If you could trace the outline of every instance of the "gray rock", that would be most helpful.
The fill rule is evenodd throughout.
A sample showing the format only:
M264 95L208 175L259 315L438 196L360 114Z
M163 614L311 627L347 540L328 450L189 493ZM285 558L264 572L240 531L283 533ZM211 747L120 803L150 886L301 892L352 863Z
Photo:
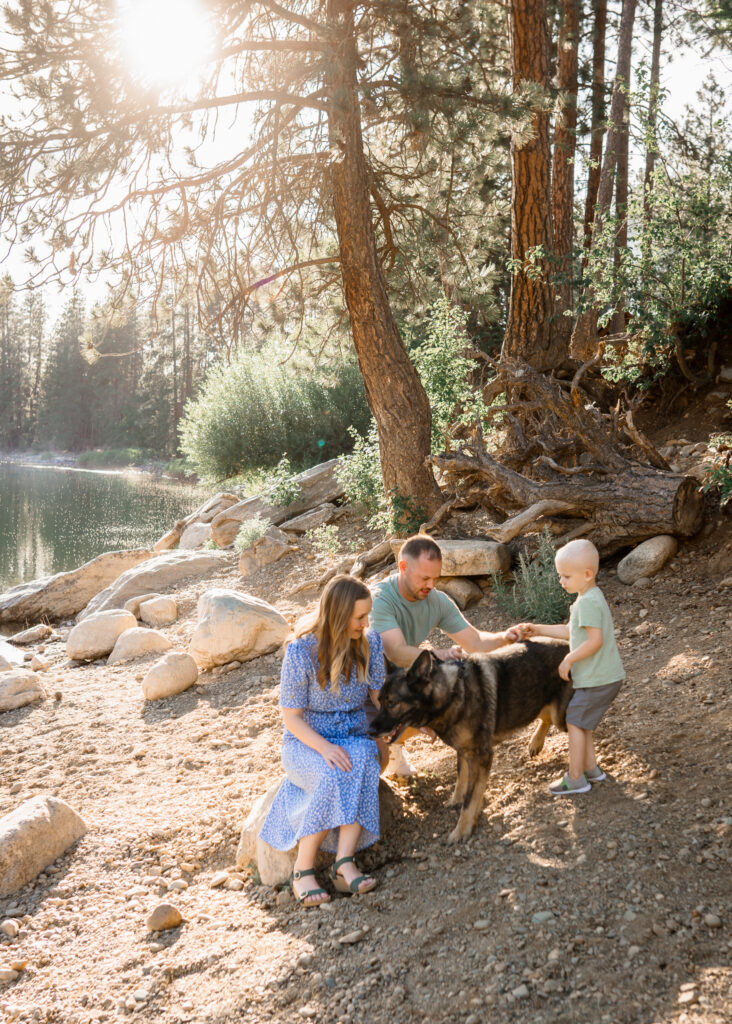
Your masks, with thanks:
M310 469L294 477L293 480L299 490L299 497L285 508L269 504L266 491L262 496L253 497L237 503L217 514L212 521L212 538L219 547L225 547L233 543L242 522L257 515L267 519L274 525L278 525L299 514L342 497L344 492L342 486L336 477L337 458Z
M124 573L111 585L96 595L77 618L81 621L92 614L110 609L122 609L131 598L154 592L159 593L188 579L199 578L213 572L222 570L230 564L230 556L222 552L214 551L191 552L185 551L173 551L150 558Z
M0 819L0 896L5 896L15 891L36 877L46 867L59 857L86 832L86 826L82 818L63 800L49 796L36 796L24 802L14 811Z
M540 924L554 921L554 915L552 911L547 910L545 911L540 911L534 914L531 919L533 924Z
M280 647L290 632L290 625L277 610L266 602L248 594L222 589L212 589L201 596L198 603L198 624L192 636L189 649L201 669L208 669L234 661L244 662L276 650Z
M511 563L511 554L507 545L494 541L475 539L456 540L434 538L442 553L442 562L441 573L443 577L454 576L484 576L494 572L502 572L507 570ZM391 543L396 558L399 559L399 550L405 541L398 539L392 539Z
M293 548L289 544L287 536L276 527L270 527L264 535L255 541L241 553L239 564L239 573L245 577L269 564L273 563L292 552Z
M66 653L71 660L84 661L93 660L110 654L120 636L127 630L138 627L136 617L127 611L109 609L90 616L79 623L70 631L66 644Z
M310 511L282 523L280 530L297 534L303 534L310 530L337 520L345 514L345 509L328 502Z
M102 554L74 570L39 579L13 587L0 596L0 623L11 622L32 622L41 619L57 620L72 617L84 608L92 599L126 572L150 558L151 552L146 549L136 549L129 551L115 551Z
M630 585L642 577L649 577L655 575L676 553L678 549L678 543L675 537L668 535L661 535L643 542L635 548L619 562L617 569L617 576L623 584Z
M13 710L39 700L45 699L46 694L40 681L34 671L13 668L0 674L0 712Z

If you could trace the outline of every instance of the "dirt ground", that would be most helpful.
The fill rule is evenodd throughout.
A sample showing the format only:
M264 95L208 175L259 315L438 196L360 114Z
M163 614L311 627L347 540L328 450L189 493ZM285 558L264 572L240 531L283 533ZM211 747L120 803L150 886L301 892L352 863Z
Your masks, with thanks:
M23 927L15 940L0 934L0 964L28 961L18 980L0 987L0 1020L76 1024L130 1020L222 1024L229 1021L409 1022L627 1024L723 1024L732 1018L730 870L732 739L730 731L730 590L720 585L732 572L732 519L717 513L665 569L644 587L624 587L614 574L615 560L603 565L600 582L613 609L628 681L598 731L601 762L610 777L585 796L553 800L546 788L566 767L566 737L553 732L536 761L527 756L528 729L498 748L484 812L472 840L455 850L444 843L457 812L443 807L454 779L454 754L420 739L409 746L419 777L397 785L401 815L381 841L362 857L362 866L378 874L379 889L362 899L343 898L307 911L233 867L241 825L254 800L279 777L278 656L263 657L224 675L203 674L194 689L147 706L140 695L141 664L71 666L60 643L48 645L50 699L0 717L0 816L33 794L57 793L84 816L89 832L30 886L0 901L0 919L17 918ZM374 538L352 519L339 524L340 555L320 555L306 539L298 553L243 581L235 567L178 592L180 620L165 633L183 650L194 626L197 594L215 584L248 590L275 603L292 622L315 598L313 590L289 598L290 591ZM146 918L161 901L175 903L185 922L172 932L147 933ZM510 624L489 595L467 615L479 628L502 628Z

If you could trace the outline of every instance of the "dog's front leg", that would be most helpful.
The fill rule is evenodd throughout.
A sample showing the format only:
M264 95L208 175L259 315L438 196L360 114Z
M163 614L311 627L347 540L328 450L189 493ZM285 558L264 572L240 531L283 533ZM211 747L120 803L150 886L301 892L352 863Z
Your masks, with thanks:
M446 805L450 807L463 804L468 786L468 762L466 758L458 752L457 755L457 778L453 792Z
M468 763L468 784L459 818L455 828L448 837L448 843L453 844L468 838L472 833L483 805L483 801L490 767L490 761L485 765L476 759L471 759Z

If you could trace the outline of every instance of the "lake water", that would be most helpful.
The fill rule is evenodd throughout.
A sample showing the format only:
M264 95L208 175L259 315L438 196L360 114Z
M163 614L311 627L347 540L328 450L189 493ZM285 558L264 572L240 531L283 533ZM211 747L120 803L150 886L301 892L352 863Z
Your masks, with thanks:
M77 567L104 551L150 546L180 518L194 510L206 497L192 486L142 475L110 473L60 468L0 463L0 594L14 584Z

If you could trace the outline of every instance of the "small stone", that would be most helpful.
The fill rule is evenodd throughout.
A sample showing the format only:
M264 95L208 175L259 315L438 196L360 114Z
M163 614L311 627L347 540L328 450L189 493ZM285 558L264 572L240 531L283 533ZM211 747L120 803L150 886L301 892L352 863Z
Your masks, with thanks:
M317 1007L308 1004L305 1005L298 1010L300 1016L307 1019L316 1017L318 1012Z
M149 951L153 953L160 952L164 947L163 943L157 942L151 942L148 947Z
M164 903L157 906L147 920L147 926L149 931L161 931L173 929L179 926L182 922L182 917L179 911L174 905Z
M0 966L0 982L12 982L18 979L20 973L8 967Z
M692 1005L698 1002L698 995L696 991L692 989L693 990L682 991L679 995L677 1001L679 1005Z
M553 911L547 910L545 911L539 911L532 916L532 923L537 924L547 923L554 920L554 916Z
M6 919L0 925L0 932L12 938L16 938L20 930L20 926L18 922L12 919Z
M235 878L230 878L226 883L226 889L232 891L240 891L243 887L243 883L241 879Z
M490 926L490 921L486 919L480 919L475 921L473 926L475 930L480 931L487 930Z
M516 988L512 990L512 996L516 999L524 999L529 997L530 993L528 988L526 984L521 984Z
M227 871L217 871L213 876L210 883L210 888L217 888L223 886L227 881L229 877Z
M296 966L305 969L312 967L314 963L314 957L312 953L301 953L296 960Z
M641 951L639 946L635 945L631 945L628 950L628 958L631 959L638 955Z
M704 924L708 927L712 929L716 929L722 927L722 921L716 914L712 913L706 913L703 918Z
M701 800L701 806L705 808L711 807L712 803L712 802L710 798L706 797Z
M177 892L182 891L188 888L188 883L181 879L175 879L169 884L168 889Z
M286 906L293 902L293 897L291 891L288 889L284 889L277 893L276 898L276 906L281 907Z
M356 930L338 938L338 942L341 944L354 944L362 940L365 934L363 930Z
M145 1002L149 997L149 992L144 989L139 989L132 993L132 997L135 1002Z

